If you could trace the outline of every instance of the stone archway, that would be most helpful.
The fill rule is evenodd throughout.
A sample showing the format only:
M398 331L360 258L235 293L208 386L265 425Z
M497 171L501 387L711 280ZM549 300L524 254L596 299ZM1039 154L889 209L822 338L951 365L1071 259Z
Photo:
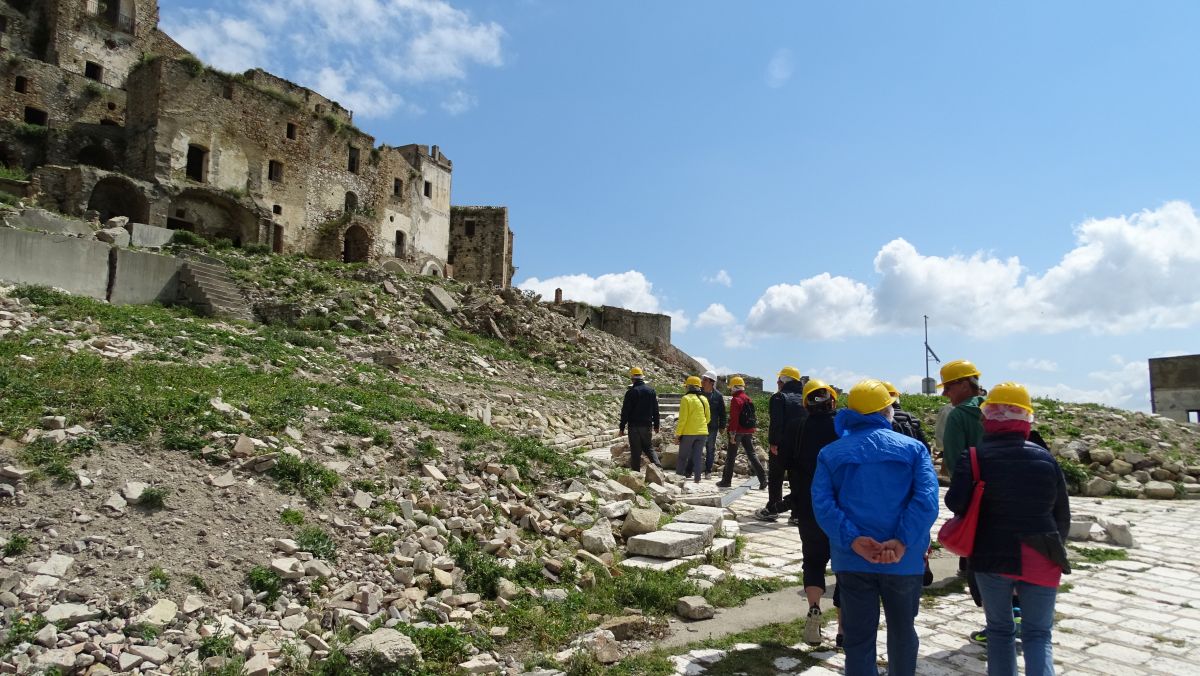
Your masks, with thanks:
M423 267L421 274L426 276L441 277L443 276L443 272L439 265L433 261L427 261Z
M114 154L106 148L100 145L93 144L84 147L77 153L77 163L84 165L91 166L106 170L113 170L116 164L116 160Z
M189 189L182 192L170 201L167 226L172 229L189 230L209 239L228 238L236 247L259 242L259 216L245 206L221 194L202 189Z
M133 222L144 223L149 220L149 208L148 201L138 188L128 180L113 176L109 176L97 182L92 191L88 204L88 209L98 211L101 222L117 216L126 216Z
M370 253L370 238L365 228L359 225L351 225L345 232L343 236L343 262L350 263L367 261Z

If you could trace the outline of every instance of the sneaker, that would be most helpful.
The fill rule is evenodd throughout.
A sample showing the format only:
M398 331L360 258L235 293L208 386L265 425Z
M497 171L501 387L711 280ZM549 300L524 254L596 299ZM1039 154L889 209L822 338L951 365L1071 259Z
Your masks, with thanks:
M974 643L986 646L987 644L987 637L985 629L982 629L969 634L969 640Z
M844 642L844 635L840 632L835 635L835 649L842 649Z
M705 472L704 473L704 479L711 479L711 472L707 471Z
M760 483L756 490L765 490L767 487L767 482L763 481L760 480Z
M822 635L822 624L823 620L819 606L811 606L806 618L804 630L804 641L810 645L817 646L821 645L823 640Z
M753 513L754 518L763 521L772 522L776 521L778 515L764 508L761 508Z
M794 517L789 517L788 522L789 525L794 526L799 526L800 522L798 518Z
M729 488L733 485L729 482L721 481L717 483L714 485L718 488Z

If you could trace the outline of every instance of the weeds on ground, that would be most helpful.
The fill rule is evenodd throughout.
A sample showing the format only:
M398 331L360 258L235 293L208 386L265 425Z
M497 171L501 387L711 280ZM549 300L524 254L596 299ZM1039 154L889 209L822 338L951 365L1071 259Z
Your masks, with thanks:
M302 525L305 521L303 513L296 509L286 508L280 513L280 521L286 525L295 526Z
M1117 548L1099 548L1073 547L1073 549L1088 562L1097 563L1120 560L1121 561L1128 559L1128 554L1125 549Z
M30 540L27 536L20 534L13 534L4 545L3 550L3 557L7 558L23 554L27 551L30 544Z
M280 595L282 581L279 575L267 567L259 565L252 568L247 575L247 583L255 593L266 593L265 601L271 605Z
M336 543L330 535L323 529L317 526L306 526L300 530L296 537L296 542L302 551L310 552L316 557L330 561L336 561L337 557Z
M148 575L150 581L149 590L155 593L161 593L170 587L170 576L159 566L153 566Z
M152 510L164 509L166 496L168 491L165 487L155 486L144 489L138 500L137 504L141 507Z

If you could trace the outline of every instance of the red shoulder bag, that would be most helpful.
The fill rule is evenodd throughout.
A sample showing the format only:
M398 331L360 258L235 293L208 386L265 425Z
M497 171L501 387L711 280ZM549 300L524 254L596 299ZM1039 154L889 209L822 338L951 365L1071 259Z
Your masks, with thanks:
M955 516L945 522L939 531L937 538L946 550L961 557L969 557L973 550L976 537L977 525L985 484L980 478L979 466L975 447L970 447L969 459L971 465L973 481L973 494L967 511L962 516Z

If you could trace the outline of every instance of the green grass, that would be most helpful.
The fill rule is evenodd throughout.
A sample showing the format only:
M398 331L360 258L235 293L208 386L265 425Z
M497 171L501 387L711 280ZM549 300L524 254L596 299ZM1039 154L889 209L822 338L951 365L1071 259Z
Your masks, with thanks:
M38 632L48 624L47 620L40 614L22 616L14 620L9 626L7 640L0 647L0 654L6 654L20 643L31 643Z
M39 438L16 453L17 457L37 470L34 479L47 477L60 484L73 484L78 479L72 464L79 458L89 456L98 446L97 440L91 436L80 436L60 444L46 437ZM0 432L4 431L1 424Z
M280 576L269 568L260 565L252 568L247 575L247 583L254 592L267 594L265 599L268 604L272 604L280 596L282 581Z
M21 167L13 167L4 165L0 165L0 179L4 179L18 181L28 181L30 178L30 174Z
M165 508L165 500L168 492L166 488L159 486L153 486L145 489L142 493L138 501L138 506L148 509L155 510Z
M302 551L310 552L316 557L330 561L336 561L337 557L336 543L330 535L323 529L317 526L308 526L301 529L296 537L296 542Z
M27 551L30 544L30 540L27 536L20 534L13 534L4 545L3 550L3 556L4 558L22 555Z
M204 579L198 574L193 573L188 576L188 584L193 588L203 593L209 593L210 589Z
M294 526L298 526L303 524L305 520L303 513L298 510L290 508L285 508L280 514L280 519L283 524Z
M170 585L170 576L159 566L153 566L148 575L150 582L150 589L155 592L162 592L168 589Z
M1094 563L1100 563L1118 560L1122 561L1128 559L1128 554L1125 549L1115 548L1100 548L1072 547L1075 551L1087 561Z
M340 478L337 473L312 460L302 460L291 455L284 454L279 457L276 464L267 473L278 482L281 491L298 493L311 502L320 503L334 491L340 483Z

